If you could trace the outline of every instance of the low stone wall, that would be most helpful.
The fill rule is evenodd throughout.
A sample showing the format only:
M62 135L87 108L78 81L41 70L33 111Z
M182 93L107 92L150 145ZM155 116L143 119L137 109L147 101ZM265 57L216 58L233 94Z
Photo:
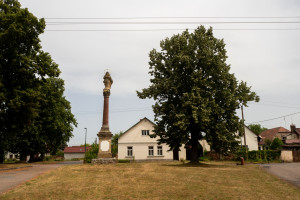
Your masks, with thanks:
M291 150L282 150L281 152L280 159L281 161L286 162L293 162L293 155Z
M117 159L115 158L100 158L96 159L92 159L91 163L94 164L108 164L117 163Z

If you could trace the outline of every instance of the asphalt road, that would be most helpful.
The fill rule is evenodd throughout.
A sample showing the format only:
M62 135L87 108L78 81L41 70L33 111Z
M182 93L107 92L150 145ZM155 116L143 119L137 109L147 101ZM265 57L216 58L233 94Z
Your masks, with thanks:
M300 188L300 163L272 163L270 164L262 164L261 167L268 172L278 177L279 178L284 180Z
M12 188L25 182L41 174L59 167L63 165L78 164L82 164L82 161L67 161L65 162L60 162L56 164L52 164L34 165L32 167L28 167L19 169L0 171L0 194L5 192Z

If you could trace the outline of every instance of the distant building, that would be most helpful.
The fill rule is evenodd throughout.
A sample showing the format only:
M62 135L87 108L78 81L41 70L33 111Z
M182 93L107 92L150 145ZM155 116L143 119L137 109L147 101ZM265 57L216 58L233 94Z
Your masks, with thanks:
M64 150L64 158L66 159L83 158L84 158L85 152L85 147L79 146L73 146L69 147L66 147ZM87 146L87 148L86 146L87 151L92 147Z
M284 145L283 144L284 149L300 149L300 128L295 128L297 127L293 124L289 126L291 130L281 127L278 127L270 129L263 131L260 135L262 140L259 142L259 146L262 150L265 144L265 140L268 139L272 141L274 138L278 138L283 141Z

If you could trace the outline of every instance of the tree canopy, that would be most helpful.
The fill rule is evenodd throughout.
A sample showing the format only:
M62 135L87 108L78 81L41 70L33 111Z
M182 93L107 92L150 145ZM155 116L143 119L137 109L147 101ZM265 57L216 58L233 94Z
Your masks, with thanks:
M283 141L276 137L277 138L274 138L270 146L271 149L273 150L277 150L282 149L282 145L284 145Z
M249 127L249 129L257 135L258 135L264 131L269 129L266 129L268 128L263 127L259 124L251 124L247 127Z
M205 139L216 152L223 153L238 148L237 136L235 133L241 126L241 122L235 111L242 105L247 106L247 101L259 100L257 95L251 91L245 82L238 82L233 74L229 72L230 67L226 62L227 58L224 41L213 36L212 27L206 30L204 26L200 26L192 34L187 30L180 34L167 38L160 43L161 51L154 49L150 52L149 70L151 85L141 91L137 91L137 95L141 98L152 98L157 102L153 106L155 117L154 137L159 136L159 142L168 144L171 150L178 150L181 145L189 142L192 146L191 162L198 162L197 152L198 140Z
M122 131L118 132L120 133L116 133L112 136L111 143L111 149L113 156L116 156L118 153L118 140L120 136L124 134L124 132Z
M72 135L73 125L76 125L76 121L72 113L70 104L63 95L64 89L64 81L59 78L60 72L58 66L52 59L50 55L41 49L39 35L42 34L45 28L45 23L44 19L38 19L25 8L23 9L17 0L2 0L0 3L0 125L0 162L3 161L3 155L5 151L20 153L23 157L27 155L42 154L48 151L55 152L59 147L64 145Z

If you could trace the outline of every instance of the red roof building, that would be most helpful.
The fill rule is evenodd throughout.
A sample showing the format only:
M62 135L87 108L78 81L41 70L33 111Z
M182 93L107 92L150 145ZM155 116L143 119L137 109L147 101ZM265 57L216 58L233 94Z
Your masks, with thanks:
M69 147L66 147L64 150L64 158L67 159L77 159L84 158L85 154L85 147L83 146L73 146ZM89 146L87 146L86 149L87 151L92 148Z
M262 140L259 142L259 146L261 150L265 143L266 138L272 141L275 137L276 137L282 140L284 143L283 147L286 147L291 145L298 145L299 147L300 141L300 128L296 128L296 126L292 124L290 127L291 130L289 130L283 127L278 127L270 129L263 131L260 135ZM292 146L294 147L296 146Z
M85 153L85 146L81 147L83 146L70 146L72 147L67 147L64 149L64 153ZM87 151L92 148L89 146L88 146L86 147Z

